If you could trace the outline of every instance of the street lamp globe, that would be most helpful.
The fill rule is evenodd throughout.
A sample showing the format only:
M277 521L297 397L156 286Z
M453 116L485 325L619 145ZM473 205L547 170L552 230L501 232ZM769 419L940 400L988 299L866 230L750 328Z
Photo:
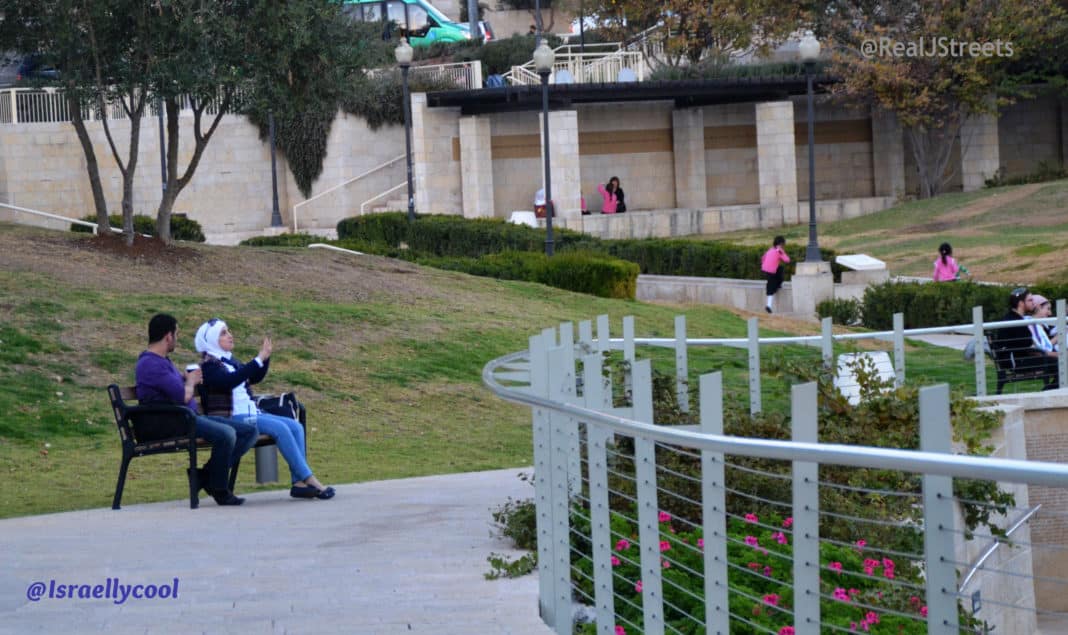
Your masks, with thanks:
M533 58L538 73L546 73L550 72L555 60L555 54L551 48L544 41L534 49Z
M397 63L402 66L408 66L412 62L414 53L413 49L408 43L406 38L401 38L399 43L394 52Z
M821 46L819 40L815 38L812 30L806 30L804 35L799 44L799 50L801 61L806 63L815 62L819 56Z

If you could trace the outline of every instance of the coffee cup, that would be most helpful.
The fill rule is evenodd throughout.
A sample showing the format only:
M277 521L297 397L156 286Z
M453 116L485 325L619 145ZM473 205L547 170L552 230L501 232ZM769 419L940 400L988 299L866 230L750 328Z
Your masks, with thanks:
M193 363L186 365L186 372L192 372L200 370L200 366L197 364Z

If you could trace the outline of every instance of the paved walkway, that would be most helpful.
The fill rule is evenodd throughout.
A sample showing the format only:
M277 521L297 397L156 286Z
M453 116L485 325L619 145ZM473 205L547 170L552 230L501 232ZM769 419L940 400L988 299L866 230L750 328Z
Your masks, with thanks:
M537 576L486 581L490 552L514 554L505 541L491 536L491 510L508 500L533 497L533 487L515 477L519 469L504 470L336 486L339 495L331 501L289 499L287 491L251 494L242 508L219 508L208 498L197 511L188 509L188 500L10 519L0 521L0 552L4 560L0 577L0 633L344 633L356 635L427 633L450 635L549 635L537 614ZM123 585L172 585L178 579L178 599L128 599L120 605L109 599L51 599L46 595L52 579L58 584L108 585L111 578ZM35 603L26 598L33 582L45 583L46 596Z

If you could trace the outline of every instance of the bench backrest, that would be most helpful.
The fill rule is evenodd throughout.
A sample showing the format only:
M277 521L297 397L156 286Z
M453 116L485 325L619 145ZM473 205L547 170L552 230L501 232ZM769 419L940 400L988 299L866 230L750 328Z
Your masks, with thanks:
M107 388L121 442L126 446L131 448L137 444L168 439L187 439L195 434L195 414L186 406L165 404L130 405L129 401L136 401L135 387L112 384Z

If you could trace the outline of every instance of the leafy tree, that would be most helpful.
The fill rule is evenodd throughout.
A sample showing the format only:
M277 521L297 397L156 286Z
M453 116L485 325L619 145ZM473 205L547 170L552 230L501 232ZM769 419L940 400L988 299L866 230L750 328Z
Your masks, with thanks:
M816 23L831 40L831 72L844 80L833 88L837 94L896 114L905 130L918 171L921 198L941 193L954 174L955 166L949 165L953 147L966 117L994 112L1009 99L1003 91L1010 82L1012 59L1031 57L1053 45L1064 28L1065 13L1058 0L981 0L973 3L942 0L873 2L868 0L834 0L817 4Z
M714 2L703 0L601 0L591 13L601 20L613 25L625 36L631 36L656 25L663 25L666 35L664 39L664 61L671 66L711 59L721 64L737 58L754 54L764 54L795 31L801 14L800 4L789 0L725 0Z

